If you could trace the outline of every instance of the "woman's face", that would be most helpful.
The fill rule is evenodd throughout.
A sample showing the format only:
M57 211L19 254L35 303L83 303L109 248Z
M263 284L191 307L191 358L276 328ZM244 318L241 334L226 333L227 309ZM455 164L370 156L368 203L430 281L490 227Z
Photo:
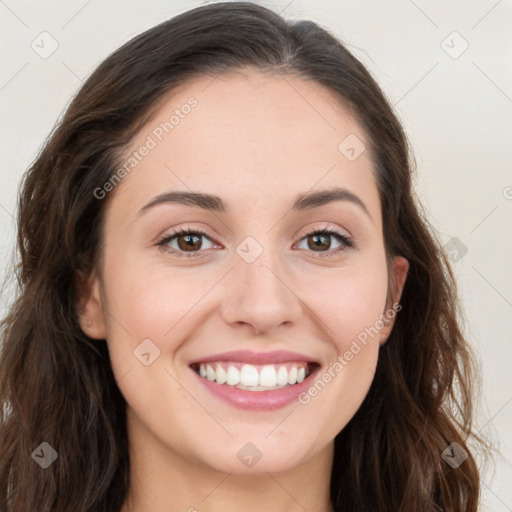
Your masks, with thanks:
M126 155L125 171L103 189L112 195L106 208L103 261L94 276L81 313L93 323L81 326L90 337L107 339L113 371L128 405L128 424L132 442L145 444L149 453L161 453L225 472L281 471L332 453L333 438L342 430L360 406L372 382L380 345L387 339L396 311L387 299L388 285L379 197L363 131L346 109L318 84L287 76L266 75L249 68L241 74L195 79L165 98L153 120L140 132ZM405 259L397 257L391 271L401 293L407 267ZM239 378L248 387L263 385L264 390L239 389ZM172 237L181 228L192 232ZM216 197L208 200L197 193Z

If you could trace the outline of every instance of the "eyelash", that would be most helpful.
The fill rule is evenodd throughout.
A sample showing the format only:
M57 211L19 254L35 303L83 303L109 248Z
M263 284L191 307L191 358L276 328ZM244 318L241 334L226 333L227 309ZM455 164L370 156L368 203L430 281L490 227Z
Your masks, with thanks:
M206 237L210 240L210 237L203 231L199 229L181 229L168 235L166 235L159 240L156 245L164 251L179 257L200 257L199 251L186 252L168 248L166 245L173 239L183 235L198 235ZM336 230L332 228L325 228L323 229L315 230L305 234L300 241L312 235L331 235L344 245L334 250L330 250L317 253L319 257L332 257L340 252L347 251L355 246L353 239L340 233Z

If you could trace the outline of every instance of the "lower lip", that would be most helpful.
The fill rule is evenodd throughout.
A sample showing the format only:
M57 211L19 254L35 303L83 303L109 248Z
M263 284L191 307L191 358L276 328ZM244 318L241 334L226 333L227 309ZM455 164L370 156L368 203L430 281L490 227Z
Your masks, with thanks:
M308 377L301 383L274 390L266 391L250 391L241 389L223 384L219 384L202 377L193 370L192 371L205 387L217 397L230 405L240 409L258 411L268 411L282 408L297 400L298 402L298 395L307 390L310 386L312 381L312 377L316 374L319 368L314 368Z

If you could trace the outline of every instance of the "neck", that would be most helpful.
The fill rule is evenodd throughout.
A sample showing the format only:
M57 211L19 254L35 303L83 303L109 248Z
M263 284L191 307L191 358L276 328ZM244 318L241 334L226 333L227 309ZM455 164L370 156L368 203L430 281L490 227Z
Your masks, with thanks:
M330 495L330 484L334 447L333 442L303 464L278 473L259 470L256 465L250 474L224 473L199 462L185 458L168 447L164 447L147 432L140 429L133 429L130 438L130 488L121 512L168 512L172 511L187 512L240 512L255 512L263 510L267 512L304 512L304 510L314 510L318 512L331 512Z

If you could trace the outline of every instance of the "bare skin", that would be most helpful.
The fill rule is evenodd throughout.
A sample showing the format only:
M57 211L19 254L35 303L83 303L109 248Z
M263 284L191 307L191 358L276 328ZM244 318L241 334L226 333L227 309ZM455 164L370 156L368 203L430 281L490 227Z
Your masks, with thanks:
M103 260L84 286L81 304L82 328L90 337L107 340L113 371L126 401L131 463L131 486L122 512L305 511L330 512L329 487L335 437L356 413L370 388L380 346L388 339L396 314L348 360L340 372L331 370L337 357L349 351L360 333L375 323L399 301L409 264L398 256L387 274L379 196L367 150L351 162L337 147L350 133L367 142L365 133L346 109L322 86L293 77L272 75L246 68L243 73L193 80L163 99L155 116L134 140L127 157L151 138L157 143L107 197ZM221 401L204 387L188 363L194 359L240 348L254 351L289 350L313 357L321 364L320 376L331 368L330 382L307 403L297 401L273 411L245 411ZM141 209L162 193L177 191L212 193L228 204L225 212L207 210L191 205L161 203L140 213ZM348 200L335 200L307 210L290 209L298 195L336 187L344 188L356 195L367 208ZM198 104L158 141L154 130L193 96ZM205 231L191 251L183 235L158 247L159 240L181 228ZM147 367L133 353L146 338L161 352ZM248 441L257 447L262 456L252 468L243 464L236 454ZM235 250L250 236L263 252L250 264ZM330 234L314 243L314 233L327 227L353 240L352 248ZM396 295L387 301L389 278L397 284Z

